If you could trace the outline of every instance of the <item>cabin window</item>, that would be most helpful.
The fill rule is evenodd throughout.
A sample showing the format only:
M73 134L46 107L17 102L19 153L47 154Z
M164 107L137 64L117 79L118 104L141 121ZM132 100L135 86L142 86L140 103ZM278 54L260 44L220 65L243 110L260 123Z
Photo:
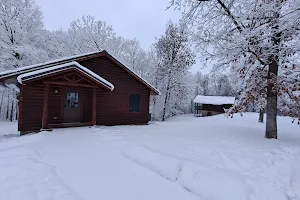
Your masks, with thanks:
M140 95L138 94L131 94L129 100L129 112L140 112Z
M67 92L67 97L65 103L65 107L79 107L79 93L75 92L69 92L68 94Z

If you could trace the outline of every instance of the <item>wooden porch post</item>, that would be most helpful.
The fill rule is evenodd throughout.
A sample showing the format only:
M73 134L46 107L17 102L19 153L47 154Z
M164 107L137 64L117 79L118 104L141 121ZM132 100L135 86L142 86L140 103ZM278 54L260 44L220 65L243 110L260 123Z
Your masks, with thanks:
M44 89L44 99L43 112L42 125L42 129L47 129L48 127L48 105L49 89L49 84L45 84Z
M93 103L92 110L93 108L92 113L92 126L96 125L96 108L97 110L96 105L96 88L94 88L93 91Z

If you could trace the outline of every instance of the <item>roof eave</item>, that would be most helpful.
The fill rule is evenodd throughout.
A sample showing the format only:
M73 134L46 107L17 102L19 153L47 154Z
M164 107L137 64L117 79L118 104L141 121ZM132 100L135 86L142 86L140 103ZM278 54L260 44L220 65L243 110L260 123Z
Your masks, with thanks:
M84 71L89 69L85 69L83 70L84 67L80 65L76 62L69 62L71 63L62 64L64 68L58 68L54 70L54 71L50 73L44 72L37 73L35 76L31 76L26 78L26 73L22 74L17 77L18 82L23 85L25 85L25 84L50 75L52 74L56 74L70 69L78 71L81 73L85 74L86 77L88 77L96 83L106 88L111 91L115 90L114 89L114 85L106 80L99 76L100 77L99 80L94 77L86 71ZM52 67L59 67L59 65L55 66Z
M11 78L12 77L16 77L22 74L50 67L67 63L74 61L79 61L87 59L91 59L89 58L94 57L104 56L103 51L101 51L96 52L91 52L86 54L75 56L77 55L67 58L58 59L54 61L51 61L34 65L29 66L25 66L23 70L8 70L6 74L0 75L0 81Z
M101 52L104 54L110 59L125 70L133 76L138 79L138 81L142 83L150 89L150 94L153 95L161 95L160 91L155 88L150 84L147 82L141 77L129 68L127 67L111 55L106 51L104 50Z
M121 67L130 74L143 84L150 90L150 94L153 95L158 95L162 94L155 88L141 77L133 71L124 65L107 52L107 51L104 50L100 52L93 52L81 55L75 56L68 58L64 58L56 60L53 62L48 62L35 65L34 64L31 68L30 66L24 68L24 70L18 71L9 72L6 74L0 75L0 81L1 81L14 77L16 77L22 74L42 69L49 67L55 66L60 64L64 64L70 62L75 61L79 62L84 60L91 59L97 57L106 56L111 60Z

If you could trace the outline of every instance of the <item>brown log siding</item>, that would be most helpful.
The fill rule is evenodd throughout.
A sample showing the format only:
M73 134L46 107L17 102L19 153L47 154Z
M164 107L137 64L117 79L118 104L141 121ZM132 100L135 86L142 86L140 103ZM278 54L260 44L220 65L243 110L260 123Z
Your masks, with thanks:
M228 104L222 105L215 105L207 104L203 104L203 106L201 110L211 111L215 112L224 113L224 108L226 108L227 109L231 107L233 105Z
M22 113L19 114L22 115L22 122L20 128L21 131L28 131L39 130L42 126L43 105L44 99L44 85L40 84L36 84L38 85L23 85L23 90Z
M62 117L63 117L61 112L63 100L63 89L62 87L50 85L49 92L48 111L48 124L57 124L62 123ZM57 91L57 93L54 92Z
M105 91L97 92L97 125L108 125L131 124L143 124L148 123L150 90L143 85L122 69L109 59L105 57L100 57L88 60L82 61L81 60L80 64L86 67L99 75L113 84L116 88L112 91ZM129 112L129 94L140 94L140 112L134 113Z
M113 91L105 91L99 88L97 89L96 98L96 110L97 108L96 116L97 118L96 123L100 125L147 124L149 116L149 108L150 90L144 85L139 82L123 69L106 57L97 57L92 59L81 61L80 64L86 67L110 82L116 87ZM42 121L44 97L44 86L40 80L23 86L22 114L22 122L19 129L21 131L30 131L39 130L42 126ZM63 97L64 86L54 85L50 85L49 90L48 113L48 124L61 124L63 120ZM93 88L82 88L81 115L81 122L92 122L93 96ZM129 112L129 98L130 94L140 94L140 112L135 113ZM58 93L54 93L56 89Z
M84 89L82 93L82 122L91 122L92 120L92 116L93 100L93 89L89 88L85 89Z

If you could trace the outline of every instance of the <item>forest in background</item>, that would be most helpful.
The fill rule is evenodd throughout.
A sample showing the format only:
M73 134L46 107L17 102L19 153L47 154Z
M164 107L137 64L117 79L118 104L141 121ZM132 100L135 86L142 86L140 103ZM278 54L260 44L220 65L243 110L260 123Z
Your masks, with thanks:
M168 117L184 113L190 113L192 110L192 101L197 94L212 95L224 95L237 96L237 91L234 87L234 78L228 73L222 73L218 70L213 71L209 74L202 75L199 71L195 74L191 73L190 68L196 61L196 53L187 27L177 22L167 22L165 31L149 49L143 49L137 39L128 39L119 35L114 31L113 27L104 21L98 20L91 16L83 16L79 19L75 19L66 30L49 31L44 28L42 18L42 12L33 0L6 0L0 2L0 72L64 57L90 52L106 50L124 64L149 82L161 91L161 95L152 97L150 111L152 115L152 120L164 120ZM0 85L0 120L16 120L18 115L17 102L18 88L14 85Z

